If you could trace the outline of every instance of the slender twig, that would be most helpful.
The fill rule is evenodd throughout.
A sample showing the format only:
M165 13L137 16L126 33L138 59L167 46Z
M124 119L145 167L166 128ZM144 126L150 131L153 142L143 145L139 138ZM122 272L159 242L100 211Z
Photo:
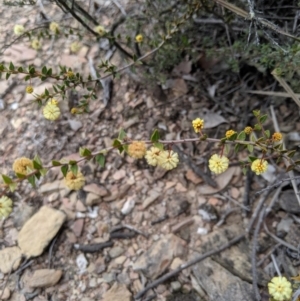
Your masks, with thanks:
M259 233L261 226L265 213L265 207L261 212L258 219L253 236L252 241L252 247L251 258L252 268L251 266L252 272L252 282L254 294L256 298L257 301L261 300L261 298L258 287L257 273L256 256L257 248L257 244Z
M279 247L281 246L281 243L278 243L270 249L261 260L257 263L257 267L261 266L264 261Z
M245 236L245 234L243 234L231 240L226 244L215 250L210 251L193 259L182 265L176 269L162 276L156 280L149 284L143 289L139 292L137 294L135 297L136 300L140 298L149 290L164 282L173 277L183 270L205 259L206 258L221 252L226 249L241 241Z

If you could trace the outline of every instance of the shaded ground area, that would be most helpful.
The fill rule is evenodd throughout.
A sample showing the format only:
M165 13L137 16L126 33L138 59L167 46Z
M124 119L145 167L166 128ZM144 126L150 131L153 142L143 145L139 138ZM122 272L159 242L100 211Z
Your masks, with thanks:
M251 262L254 256L258 264L255 278L264 296L267 292L266 284L275 272L270 257L272 251L285 276L296 276L299 268L293 266L293 261L297 259L297 248L299 237L299 206L290 185L258 195L254 194L284 176L285 166L271 161L273 168L265 177L244 176L237 162L247 157L246 151L235 156L232 148L228 155L232 163L226 172L216 177L211 175L207 167L207 162L211 155L219 150L218 143L194 143L185 142L174 147L181 159L178 168L169 172L148 166L144 160L134 160L126 155L119 155L117 151L107 154L105 169L93 162L86 162L79 166L86 177L86 186L79 192L71 192L64 187L59 169L53 169L41 180L36 189L24 182L11 196L15 203L13 215L1 223L0 238L0 290L5 287L2 298L14 300L130 300L149 283L195 257L225 245L244 233L255 209L275 198L279 200L265 219L267 229L289 242L289 248L278 244L262 231L254 239L248 238L228 249L180 272L146 292L142 300L234 300L254 300L252 287L253 273ZM133 80L132 72L125 73L120 79L114 81L113 95L106 107L103 101L103 90L97 91L98 98L90 106L90 113L78 116L70 115L70 109L76 102L77 94L71 95L67 101L61 102L62 117L56 123L45 120L39 108L31 102L32 96L25 95L25 85L20 76L0 81L0 138L0 173L11 175L11 167L14 160L20 156L32 157L37 153L46 165L53 159L78 158L79 147L86 147L93 151L111 146L121 127L125 130L129 138L148 140L154 128L158 128L162 138L167 140L195 138L190 121L199 116L206 120L205 132L212 138L221 138L228 129L242 130L245 126L255 123L251 111L258 109L270 115L269 109L272 104L281 130L287 136L287 147L293 147L299 140L299 109L291 99L251 95L246 90L270 90L276 86L272 77L246 64L242 65L239 73L231 72L220 59L208 58L201 52L197 64L185 57L170 71L164 92L167 98L161 97L146 85ZM32 51L27 40L18 42L5 51L1 59L5 62L13 61L15 65L33 64L38 68L63 64L88 74L91 70L91 63L96 65L109 50L94 42L85 43L77 55L70 53L69 46L74 39L72 35L61 41L44 40L42 52ZM38 17L39 8L8 9L1 7L1 15L6 15L1 21L1 42L10 37L13 25L7 24L8 19L30 27L41 20L27 19L26 15ZM119 9L110 3L105 9L107 18L104 26L109 26L112 19L120 14ZM33 82L36 93L41 93L52 84ZM116 51L111 59L119 68L126 63ZM265 128L273 131L274 118L269 117ZM21 250L15 247L19 247L28 258L20 260ZM209 185L211 179L217 183L217 188ZM132 4L123 2L124 9ZM14 273L8 274L13 265ZM257 253L253 255L253 243Z

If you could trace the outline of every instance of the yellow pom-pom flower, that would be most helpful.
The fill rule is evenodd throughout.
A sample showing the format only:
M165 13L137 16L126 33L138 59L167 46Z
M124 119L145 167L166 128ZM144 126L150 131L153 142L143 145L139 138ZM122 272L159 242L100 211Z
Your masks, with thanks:
M33 164L32 160L29 159L25 157L21 157L21 158L16 159L13 164L13 167L12 167L15 173L18 174L26 175L26 174L31 172L34 168L33 169Z
M232 130L228 130L228 132L227 130L225 135L227 139L228 139L236 133L236 132Z
M94 27L94 31L100 35L100 36L104 36L106 32L105 28L103 26L99 25L99 26Z
M68 79L71 79L75 77L75 75L73 71L67 71L66 76Z
M73 42L70 46L70 50L75 53L79 51L81 49L82 45L77 41Z
M272 136L272 140L275 142L280 142L282 139L282 134L278 132L275 132Z
M142 34L138 34L135 38L135 40L138 44L139 43L143 42L143 35Z
M42 46L41 42L39 40L35 39L34 39L31 44L31 47L36 50L39 50Z
M49 27L50 31L52 31L54 33L59 33L59 24L55 22L51 22Z
M196 119L192 121L192 124L195 132L198 133L204 128L204 120L199 118L196 118Z
M0 196L0 219L8 217L12 211L12 209L13 203L11 199L6 196L2 196L1 198Z
M252 162L251 166L251 170L257 174L255 175L259 175L265 172L266 172L266 171L268 167L268 162L266 160L262 159L256 159L256 160Z
M175 152L171 150L169 151L167 150L163 150L165 151L161 151L157 162L158 165L167 170L175 169L174 168L178 166L179 161L178 154Z
M66 176L64 180L65 185L71 190L78 190L82 188L85 183L85 178L83 174L79 171L78 171L76 175L71 171L69 171L66 175Z
M244 132L248 135L250 135L252 133L253 129L252 127L248 126L246 128L245 126Z
M146 153L146 146L144 142L142 141L133 141L128 147L128 152L129 156L133 157L134 158L139 159L144 157Z
M290 282L284 277L273 277L269 283L268 284L268 289L269 293L275 301L287 301L291 299L292 295L292 286Z
M76 108L72 108L71 110L71 114L77 114L78 113L78 109Z
M30 85L26 87L26 93L31 94L33 93L34 89L31 85Z
M57 102L54 98L53 100L49 101L46 105L43 110L43 114L46 119L53 121L58 119L61 113L60 109L57 104Z
M14 27L14 31L15 35L22 35L23 34L25 30L23 26L21 25L15 25Z
M157 165L160 158L160 155L163 151L156 147L151 147L150 150L147 151L145 157L146 160L149 165L155 166Z
M229 163L229 159L225 156L224 155L220 156L218 154L214 154L209 160L209 169L216 174L220 174L224 172L228 169Z

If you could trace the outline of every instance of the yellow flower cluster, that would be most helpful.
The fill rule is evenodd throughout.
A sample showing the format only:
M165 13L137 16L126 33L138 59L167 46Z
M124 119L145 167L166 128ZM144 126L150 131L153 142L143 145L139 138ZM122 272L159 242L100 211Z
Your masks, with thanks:
M228 132L227 130L225 135L227 139L228 139L236 133L236 132L232 130L228 130Z
M32 160L29 159L25 157L21 157L21 158L16 159L13 164L13 169L16 174L20 174L25 175L31 172L34 168L33 169L33 164Z
M51 22L49 27L50 31L51 31L56 34L57 33L59 33L59 24L55 22Z
M146 150L146 146L144 142L142 141L133 141L128 147L128 154L132 157L138 159L145 157L146 160L149 165L154 166L159 166L167 170L175 169L174 168L178 166L179 161L178 154L175 152L171 150L162 150L154 146L149 149L151 150Z
M66 176L64 180L65 185L71 190L78 190L82 188L85 183L85 178L83 174L79 171L78 171L76 175L71 171L69 171L66 175Z
M0 219L8 217L12 211L12 209L13 203L11 199L6 196L2 196L0 199Z
M75 75L73 71L67 71L66 75L68 79L70 79L74 78Z
M34 90L32 86L30 85L26 87L26 93L31 94L32 94Z
M246 128L245 126L244 132L248 135L250 135L251 134L253 130L252 127L248 126Z
M135 38L136 42L139 43L143 42L143 35L142 34L138 34Z
M204 128L204 120L199 118L196 118L196 119L192 121L192 124L195 132L198 133Z
M104 36L106 33L106 31L104 27L100 25L95 27L94 26L94 31L100 35L100 36Z
M59 118L60 114L61 114L60 109L58 106L58 101L55 99L51 99L45 106L43 110L43 114L46 119L53 121Z
M265 172L266 172L266 171L268 167L268 162L266 160L262 159L257 159L253 161L251 165L251 170L257 174L255 175L259 175Z
M146 146L144 142L142 141L133 141L128 147L128 152L129 156L134 157L132 158L138 159L143 158L146 152Z
M284 277L273 277L269 283L268 284L268 289L269 293L275 301L286 301L291 299L292 295L292 286L290 282Z
M272 136L272 140L275 142L280 142L282 139L282 134L278 132L275 132Z
M229 163L229 159L225 156L224 155L220 156L218 154L214 154L209 160L209 169L216 174L220 174L224 172L228 169Z
M42 46L41 42L37 39L34 39L31 44L31 47L36 50L39 50Z
M79 51L81 49L82 45L77 41L73 42L70 46L70 50L75 53Z
M14 31L15 35L22 35L24 32L25 31L24 26L16 24L14 27Z
M167 170L170 170L176 168L179 162L178 154L175 152L171 150L160 150L159 148L155 147L151 147L146 153L145 158L148 164L154 166L159 166Z

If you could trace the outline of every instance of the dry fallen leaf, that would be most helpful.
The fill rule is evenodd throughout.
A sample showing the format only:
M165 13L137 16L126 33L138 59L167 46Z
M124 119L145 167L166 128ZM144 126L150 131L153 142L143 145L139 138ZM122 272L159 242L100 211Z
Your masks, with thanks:
M227 121L220 115L216 113L208 112L204 115L199 117L203 119L205 123L205 127L206 129L211 128L213 128L223 123L227 123L229 121Z
M230 182L238 167L232 167L228 169L223 173L219 175L214 179L218 186L215 188L212 187L207 184L200 185L197 190L197 191L200 195L204 195L213 194L218 192L224 189Z

